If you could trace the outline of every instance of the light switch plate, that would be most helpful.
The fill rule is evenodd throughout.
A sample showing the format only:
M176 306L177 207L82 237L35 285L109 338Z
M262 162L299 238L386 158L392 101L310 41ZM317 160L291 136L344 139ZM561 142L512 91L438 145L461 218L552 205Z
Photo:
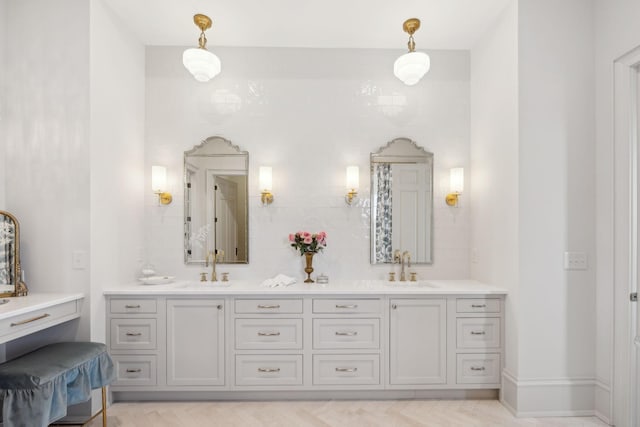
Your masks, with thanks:
M586 252L570 252L568 251L564 253L564 270L586 270L588 267L588 261Z
M76 270L83 270L87 268L88 266L87 252L85 251L80 250L76 250L72 252L72 268Z

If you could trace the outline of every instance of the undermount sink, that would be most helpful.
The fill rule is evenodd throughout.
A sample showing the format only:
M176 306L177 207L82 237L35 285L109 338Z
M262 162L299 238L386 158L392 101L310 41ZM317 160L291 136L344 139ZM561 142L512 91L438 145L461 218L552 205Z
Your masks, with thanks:
M188 282L178 283L174 286L177 288L186 289L208 289L223 288L230 287L232 283L231 281L217 281L213 282L209 281L203 282L196 281L198 282Z
M393 288L438 288L439 286L427 281L419 281L413 282L409 281L401 282L397 281L395 282L391 282L387 281L384 285Z

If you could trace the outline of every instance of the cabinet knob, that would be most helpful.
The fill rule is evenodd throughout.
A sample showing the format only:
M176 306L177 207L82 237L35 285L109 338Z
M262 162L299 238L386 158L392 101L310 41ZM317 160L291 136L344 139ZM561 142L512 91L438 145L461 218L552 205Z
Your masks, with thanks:
M218 310L222 310L223 306L222 304L218 304L217 307Z
M391 308L395 310L396 308L397 310L397 304L392 304Z

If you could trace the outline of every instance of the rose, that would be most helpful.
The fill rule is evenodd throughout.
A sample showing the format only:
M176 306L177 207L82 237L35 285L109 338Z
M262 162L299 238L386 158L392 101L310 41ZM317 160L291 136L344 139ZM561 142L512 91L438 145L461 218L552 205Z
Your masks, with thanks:
M309 235L309 236L304 237L303 242L306 244L310 244L314 241L313 240L312 236Z
M293 234L289 234L289 241L291 242L295 242L295 235Z

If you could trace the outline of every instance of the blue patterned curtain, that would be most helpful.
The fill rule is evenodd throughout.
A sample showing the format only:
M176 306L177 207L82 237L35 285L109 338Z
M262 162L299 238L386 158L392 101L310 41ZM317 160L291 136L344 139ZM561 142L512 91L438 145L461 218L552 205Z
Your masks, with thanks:
M377 262L392 262L392 195L391 191L392 185L391 163L375 163L375 172L377 185L376 192L376 199L375 234L376 238L375 245L375 258Z

